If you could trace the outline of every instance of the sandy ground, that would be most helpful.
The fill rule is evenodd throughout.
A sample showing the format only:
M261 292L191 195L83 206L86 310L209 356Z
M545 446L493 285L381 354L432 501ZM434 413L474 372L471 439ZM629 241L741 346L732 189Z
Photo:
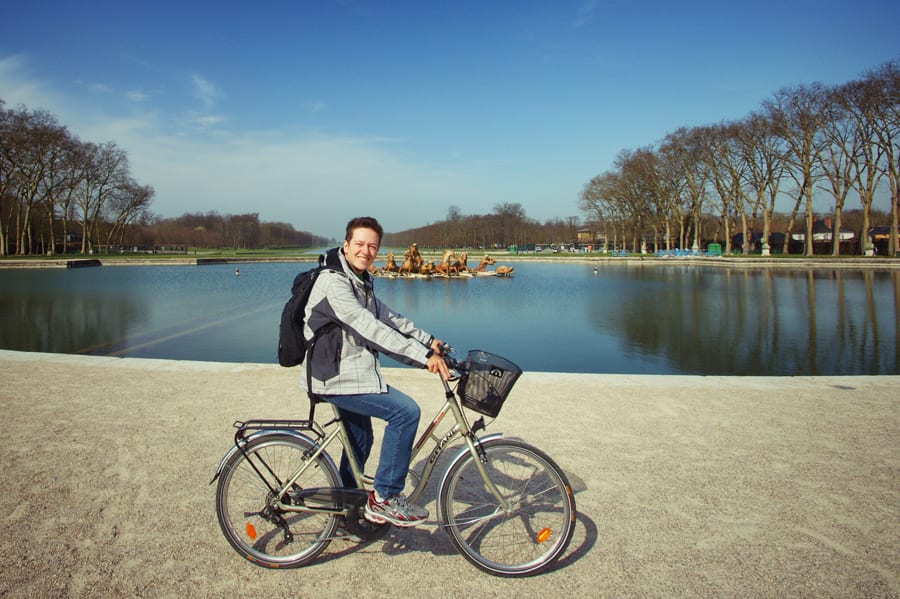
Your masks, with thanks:
M232 551L217 527L211 478L220 457L230 447L233 420L255 417L305 417L308 404L296 385L296 371L276 366L70 356L0 351L0 404L7 438L0 449L0 514L2 518L0 592L2 597L274 597L427 597L563 597L900 597L900 377L735 378L731 377L584 375L525 373L491 431L521 437L545 449L567 471L576 492L579 513L576 534L567 553L552 572L529 579L500 579L481 573L459 556L433 521L417 529L391 531L385 540L363 546L336 540L312 566L275 572L254 566ZM390 382L418 398L428 416L442 401L436 380L426 372L389 370ZM434 513L433 489L425 494Z

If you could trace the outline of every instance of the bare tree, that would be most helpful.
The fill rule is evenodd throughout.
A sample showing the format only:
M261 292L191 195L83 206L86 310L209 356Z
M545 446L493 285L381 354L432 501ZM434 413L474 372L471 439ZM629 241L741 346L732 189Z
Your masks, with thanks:
M787 145L786 161L789 166L788 173L796 184L797 193L786 233L785 252L789 252L789 242L796 217L802 203L805 203L805 254L809 256L813 255L813 242L812 238L813 218L812 200L815 184L822 176L820 156L825 142L823 133L824 109L828 99L822 84L815 84L783 89L777 92L773 98L764 102L764 106L774 126L776 133Z
M681 230L684 226L683 212L680 208L680 201L684 196L685 179L680 176L676 167L659 152L655 152L655 168L658 184L657 194L654 200L657 216L663 218L664 236L666 250L672 250L675 243L675 238L673 230L673 226L676 222Z
M692 249L699 252L701 243L700 234L701 228L700 223L704 203L707 197L707 189L709 174L703 165L702 154L706 141L702 132L695 129L681 128L666 136L660 147L660 153L664 158L680 175L680 181L676 186L683 191L682 205L685 217L690 222L690 227L682 226L681 247L686 247L688 241L684 236L689 229L693 231Z
M859 236L861 253L866 254L871 252L868 232L871 207L878 183L883 174L879 167L884 152L877 143L875 130L877 125L873 103L877 97L871 85L863 81L855 81L834 89L825 130L830 143L824 155L826 175L831 185L830 191L835 200L833 255L839 255L840 239L840 229L842 225L845 199L851 189L855 189L863 209L863 221Z
M895 60L885 64L867 75L866 81L872 92L872 108L875 115L875 126L876 141L883 155L882 168L889 182L891 201L891 220L889 250L891 256L896 255L900 249L898 245L898 207L900 207L900 61Z
M645 147L624 155L618 164L623 178L623 183L633 182L632 191L634 200L641 209L637 212L639 216L637 224L639 231L643 229L643 221L647 221L653 233L653 251L659 251L660 229L667 250L672 248L672 223L677 217L677 194L665 162L651 148Z
M53 116L44 111L29 112L23 108L7 114L9 130L4 133L9 136L3 146L4 161L8 162L18 201L15 206L16 255L24 255L32 253L33 243L32 213L36 203L40 201L46 184L45 180L58 159L62 140L68 136L66 129L60 125Z
M698 129L698 134L702 134L708 141L702 148L701 156L709 171L709 178L719 198L719 210L721 215L724 232L726 253L731 253L731 222L734 215L740 215L742 220L742 229L744 237L743 248L744 255L749 253L749 229L743 189L746 167L738 140L738 125L724 123L717 126Z
M74 208L79 191L80 178L82 174L82 161L84 157L84 143L73 137L68 140L63 149L62 160L63 165L61 171L63 179L59 184L58 193L55 202L60 214L62 227L62 246L61 250L64 255L69 251L69 232L70 224L74 219Z
M9 159L9 155L12 151L11 143L13 136L13 113L5 109L5 102L0 99L0 256L8 256L8 242L10 238L9 225L12 216L14 189L14 163Z
M754 217L760 210L763 217L763 227L761 241L761 255L770 255L769 241L771 233L770 228L780 183L784 174L784 150L777 135L774 134L771 121L762 113L753 113L743 121L736 131L743 163L746 167L744 179L747 186L750 190L750 200ZM747 234L745 230L745 244Z
M628 223L629 231L633 238L632 246L635 250L639 249L644 250L644 245L641 241L644 237L646 227L651 226L655 237L654 242L655 246L658 230L658 225L654 214L657 198L660 193L660 181L655 167L656 157L648 148L631 151L621 151L617 157L615 164L620 173L619 190L622 202L620 208Z
M831 90L829 101L825 102L823 125L824 142L820 156L824 185L819 186L832 196L834 202L831 238L833 256L839 256L840 250L842 215L847 196L851 188L853 165L853 157L858 154L860 146L867 146L867 141L860 139L837 96L837 90Z
M49 235L49 253L53 254L57 253L55 220L58 214L61 218L63 233L63 246L64 252L66 247L66 238L68 229L67 220L71 200L74 196L74 190L77 183L71 159L73 155L74 149L79 142L63 129L58 140L57 144L48 158L48 164L42 184L42 190L40 200L46 211L47 219L46 227Z
M127 226L139 220L148 210L155 192L151 186L142 186L132 179L128 177L115 188L106 206L110 224L106 239L106 246L110 248L113 244L122 245Z
M614 251L619 248L618 239L620 227L623 235L622 249L624 249L624 231L626 219L623 209L625 203L621 191L621 177L618 173L607 172L593 178L586 184L579 197L579 206L582 211L591 215L590 220L594 220L603 227L608 250L610 237L612 239L612 250ZM610 236L610 228L613 234Z
M79 210L82 227L82 239L81 254L93 253L94 238L99 232L98 225L105 203L128 178L128 160L126 152L111 141L100 145L91 143L85 144L82 159L77 206Z
M472 239L468 233L462 213L458 206L453 205L448 208L446 222L446 234L448 238L447 246L462 247L468 247Z
M525 228L526 220L526 215L525 210L520 203L499 203L494 206L494 214L495 214L493 231L495 244L504 247L514 244L517 245L525 241L523 233Z

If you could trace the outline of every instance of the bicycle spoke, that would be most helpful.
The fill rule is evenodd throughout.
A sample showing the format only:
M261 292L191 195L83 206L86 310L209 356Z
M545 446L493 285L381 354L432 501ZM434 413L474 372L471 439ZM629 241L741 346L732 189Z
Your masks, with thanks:
M285 567L299 565L315 557L326 547L336 526L334 516L327 513L286 511L273 495L273 489L279 490L283 484L272 482L293 479L311 444L289 435L272 435L270 439L263 438L247 445L244 453L236 453L220 475L217 497L217 513L222 530L233 547L241 554L261 565L272 567ZM303 473L295 488L330 487L339 486L338 473L321 462ZM294 504L294 499L287 497L283 499L287 505Z
M530 575L544 570L562 554L571 538L574 503L564 476L550 459L536 449L517 441L494 440L486 443L484 449L488 459L485 470L494 487L499 490L510 507L508 512L502 508L499 501L488 489L470 456L456 463L446 477L447 483L440 491L441 512L444 519L443 525L454 543L473 564L490 573L507 576Z

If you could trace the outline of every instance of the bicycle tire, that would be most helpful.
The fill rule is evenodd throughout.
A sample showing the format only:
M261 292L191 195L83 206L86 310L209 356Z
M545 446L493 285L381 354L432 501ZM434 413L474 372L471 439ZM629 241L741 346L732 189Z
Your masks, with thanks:
M260 473L264 473L270 485L277 486L295 473L308 451L314 447L313 441L286 434L269 434L249 442L242 452L235 452L223 467L218 482L216 497L216 511L219 524L230 545L241 555L256 565L271 568L285 568L301 566L318 556L329 544L337 525L337 517L329 513L293 512L278 509L269 486L262 479ZM341 487L340 478L334 464L320 455L297 482L297 488ZM252 459L260 474L251 464Z
M574 497L565 474L553 460L542 451L526 443L517 440L493 439L480 444L488 460L484 465L490 479L511 505L511 511L507 514L483 481L472 455L467 453L450 467L441 485L438 504L440 521L455 546L467 560L484 572L501 577L521 577L535 575L547 570L566 551L574 532L576 509Z

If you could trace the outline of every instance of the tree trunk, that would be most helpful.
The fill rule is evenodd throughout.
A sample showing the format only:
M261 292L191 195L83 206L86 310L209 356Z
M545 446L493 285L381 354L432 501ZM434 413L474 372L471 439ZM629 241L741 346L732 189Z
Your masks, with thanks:
M892 257L896 256L898 252L898 223L898 206L900 206L900 198L894 193L892 205L892 210L891 229L889 239L889 255Z
M811 195L807 199L806 205L805 226L806 231L805 238L805 256L810 257L814 255L813 236L813 217Z
M869 255L870 248L869 245L870 241L869 239L870 217L870 205L863 205L863 221L861 241L861 251L862 255Z
M743 239L742 250L742 255L749 255L749 251L750 247L752 241L747 219L746 213L743 209L741 212L741 226Z
M832 243L833 241L832 256L836 257L840 255L840 231L842 219L842 208L839 204L835 206L832 234Z

